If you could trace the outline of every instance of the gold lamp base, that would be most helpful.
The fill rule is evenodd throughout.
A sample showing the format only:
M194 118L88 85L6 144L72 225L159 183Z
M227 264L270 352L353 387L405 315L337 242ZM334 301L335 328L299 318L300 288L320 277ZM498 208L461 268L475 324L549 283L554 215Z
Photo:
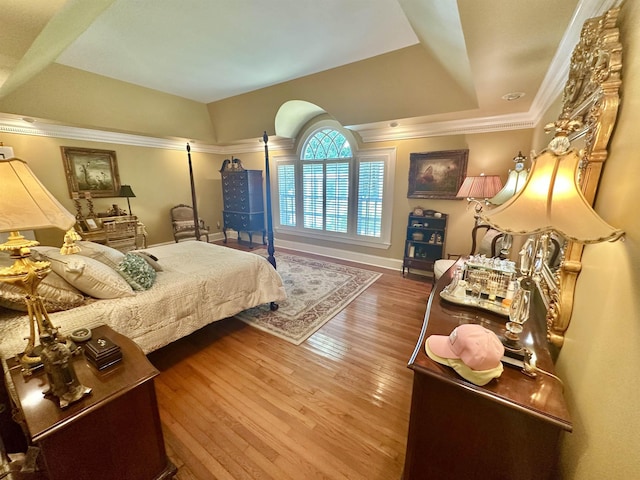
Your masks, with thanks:
M11 251L10 256L15 260L12 266L0 269L0 281L15 284L24 289L30 328L26 346L24 352L18 354L24 375L31 375L33 371L41 366L41 360L40 353L35 344L36 336L47 332L57 338L58 329L54 327L44 306L42 299L37 293L38 284L51 272L49 261L34 261L31 257L30 248L39 244L37 241L25 239L19 232L15 231L10 234L8 241L0 245L0 251Z

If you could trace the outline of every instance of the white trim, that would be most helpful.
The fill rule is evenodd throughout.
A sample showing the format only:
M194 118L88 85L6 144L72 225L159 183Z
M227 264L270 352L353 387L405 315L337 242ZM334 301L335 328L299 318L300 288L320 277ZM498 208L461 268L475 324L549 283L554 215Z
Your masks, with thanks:
M402 260L349 251L331 248L284 240L277 239L274 241L275 249L275 256L277 261L277 253L279 247L304 253L313 254L335 259L350 261L358 263L382 268L386 268L398 271L402 271Z

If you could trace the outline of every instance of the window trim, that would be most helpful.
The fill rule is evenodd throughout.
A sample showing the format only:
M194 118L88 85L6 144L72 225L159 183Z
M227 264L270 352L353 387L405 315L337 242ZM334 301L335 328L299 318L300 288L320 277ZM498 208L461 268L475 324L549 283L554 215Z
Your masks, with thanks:
M354 172L351 186L353 194L357 194L357 190L360 161L383 161L385 168L385 173L383 187L383 197L381 234L379 238L353 234L345 234L308 229L301 226L292 227L280 225L280 216L279 201L272 202L274 226L274 232L298 237L309 238L373 248L388 249L391 244L392 223L396 157L396 147L382 147L355 151L354 144L351 144L353 156L351 161ZM278 176L278 164L293 164L296 169L295 177L296 185L296 191L300 192L302 177L297 170L300 164L300 155L291 154L272 157L275 164L271 177L271 190L275 193L275 197L279 199ZM302 196L296 196L296 208L302 208ZM350 203L349 209L357 208L357 202ZM316 125L310 132L315 132L321 125ZM354 214L350 219L350 222L357 222Z

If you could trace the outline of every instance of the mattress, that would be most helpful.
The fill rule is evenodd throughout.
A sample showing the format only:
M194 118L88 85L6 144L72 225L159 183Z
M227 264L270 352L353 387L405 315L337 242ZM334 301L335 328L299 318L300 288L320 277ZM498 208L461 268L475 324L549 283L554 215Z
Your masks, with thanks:
M90 300L84 305L65 311L49 314L53 324L63 335L81 327L92 327L105 324L136 342L145 353L152 352L213 322L232 316L241 311L262 304L284 300L286 295L280 276L267 260L259 255L203 242L188 241L148 248L143 250L157 257L163 270L158 272L154 285L148 290L136 292L132 295L114 299ZM12 311L4 311L0 317L0 357L6 359L24 350L29 332L29 324L27 315Z

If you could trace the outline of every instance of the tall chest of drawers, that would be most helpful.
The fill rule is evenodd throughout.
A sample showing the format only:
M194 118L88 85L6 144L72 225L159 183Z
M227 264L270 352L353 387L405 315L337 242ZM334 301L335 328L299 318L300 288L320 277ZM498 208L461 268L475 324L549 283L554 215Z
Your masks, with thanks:
M227 230L232 229L237 232L239 241L241 232L248 233L250 246L252 246L252 234L260 231L264 245L266 236L262 172L261 170L244 170L237 159L230 163L225 163L221 169L223 200L223 232L226 244L227 238Z

